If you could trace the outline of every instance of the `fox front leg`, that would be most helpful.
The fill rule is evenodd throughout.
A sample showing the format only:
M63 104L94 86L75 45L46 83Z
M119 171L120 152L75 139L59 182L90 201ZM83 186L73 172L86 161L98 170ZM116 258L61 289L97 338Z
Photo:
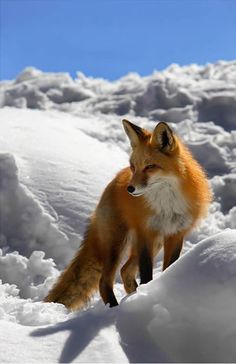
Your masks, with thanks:
M137 246L138 258L138 262L140 277L140 284L144 284L147 283L153 279L153 240L141 231L137 231L136 236L137 236L137 240L136 242Z
M173 263L178 259L182 249L183 241L183 235L177 235L170 236L165 239L164 244L164 254L163 267L163 271L169 266Z
M139 255L139 262L140 280L140 284L144 284L147 283L153 279L153 262L152 255L150 251L147 246L146 247L145 245L141 247Z

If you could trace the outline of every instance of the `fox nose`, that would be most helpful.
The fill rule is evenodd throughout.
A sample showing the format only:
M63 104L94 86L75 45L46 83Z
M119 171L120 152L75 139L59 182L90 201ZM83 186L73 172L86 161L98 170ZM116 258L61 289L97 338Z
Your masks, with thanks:
M127 190L129 193L133 193L135 191L135 187L131 185L130 184L127 188Z

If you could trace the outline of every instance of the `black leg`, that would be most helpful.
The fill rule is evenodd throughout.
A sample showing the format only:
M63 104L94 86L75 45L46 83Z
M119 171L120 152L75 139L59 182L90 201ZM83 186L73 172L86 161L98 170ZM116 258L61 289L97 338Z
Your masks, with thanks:
M142 247L140 254L139 261L140 278L141 280L140 284L144 284L147 283L153 279L153 265L152 258L149 251L147 247Z

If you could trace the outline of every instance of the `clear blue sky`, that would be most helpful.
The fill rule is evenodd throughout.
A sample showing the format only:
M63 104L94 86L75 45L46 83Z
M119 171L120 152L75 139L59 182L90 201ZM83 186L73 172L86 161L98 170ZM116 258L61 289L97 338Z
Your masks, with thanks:
M151 0L13 0L0 0L1 5L0 46L0 79L13 79L25 66L34 66L44 71L68 71L74 78L76 71L81 71L89 76L102 77L109 79L115 79L132 71L145 75L151 74L154 69L162 69L172 63L178 63L184 65L191 63L203 64L221 59L229 60L236 59L236 0Z

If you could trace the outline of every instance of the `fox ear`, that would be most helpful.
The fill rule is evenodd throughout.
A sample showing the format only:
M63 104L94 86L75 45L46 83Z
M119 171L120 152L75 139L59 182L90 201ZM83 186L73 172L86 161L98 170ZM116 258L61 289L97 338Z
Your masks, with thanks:
M174 150L175 146L175 141L173 133L170 127L164 122L160 122L155 128L152 135L151 140L151 142L152 146L158 148L160 151L165 152L170 152Z
M122 122L126 133L130 141L131 145L133 148L139 144L141 140L145 138L145 130L125 119L123 119Z

